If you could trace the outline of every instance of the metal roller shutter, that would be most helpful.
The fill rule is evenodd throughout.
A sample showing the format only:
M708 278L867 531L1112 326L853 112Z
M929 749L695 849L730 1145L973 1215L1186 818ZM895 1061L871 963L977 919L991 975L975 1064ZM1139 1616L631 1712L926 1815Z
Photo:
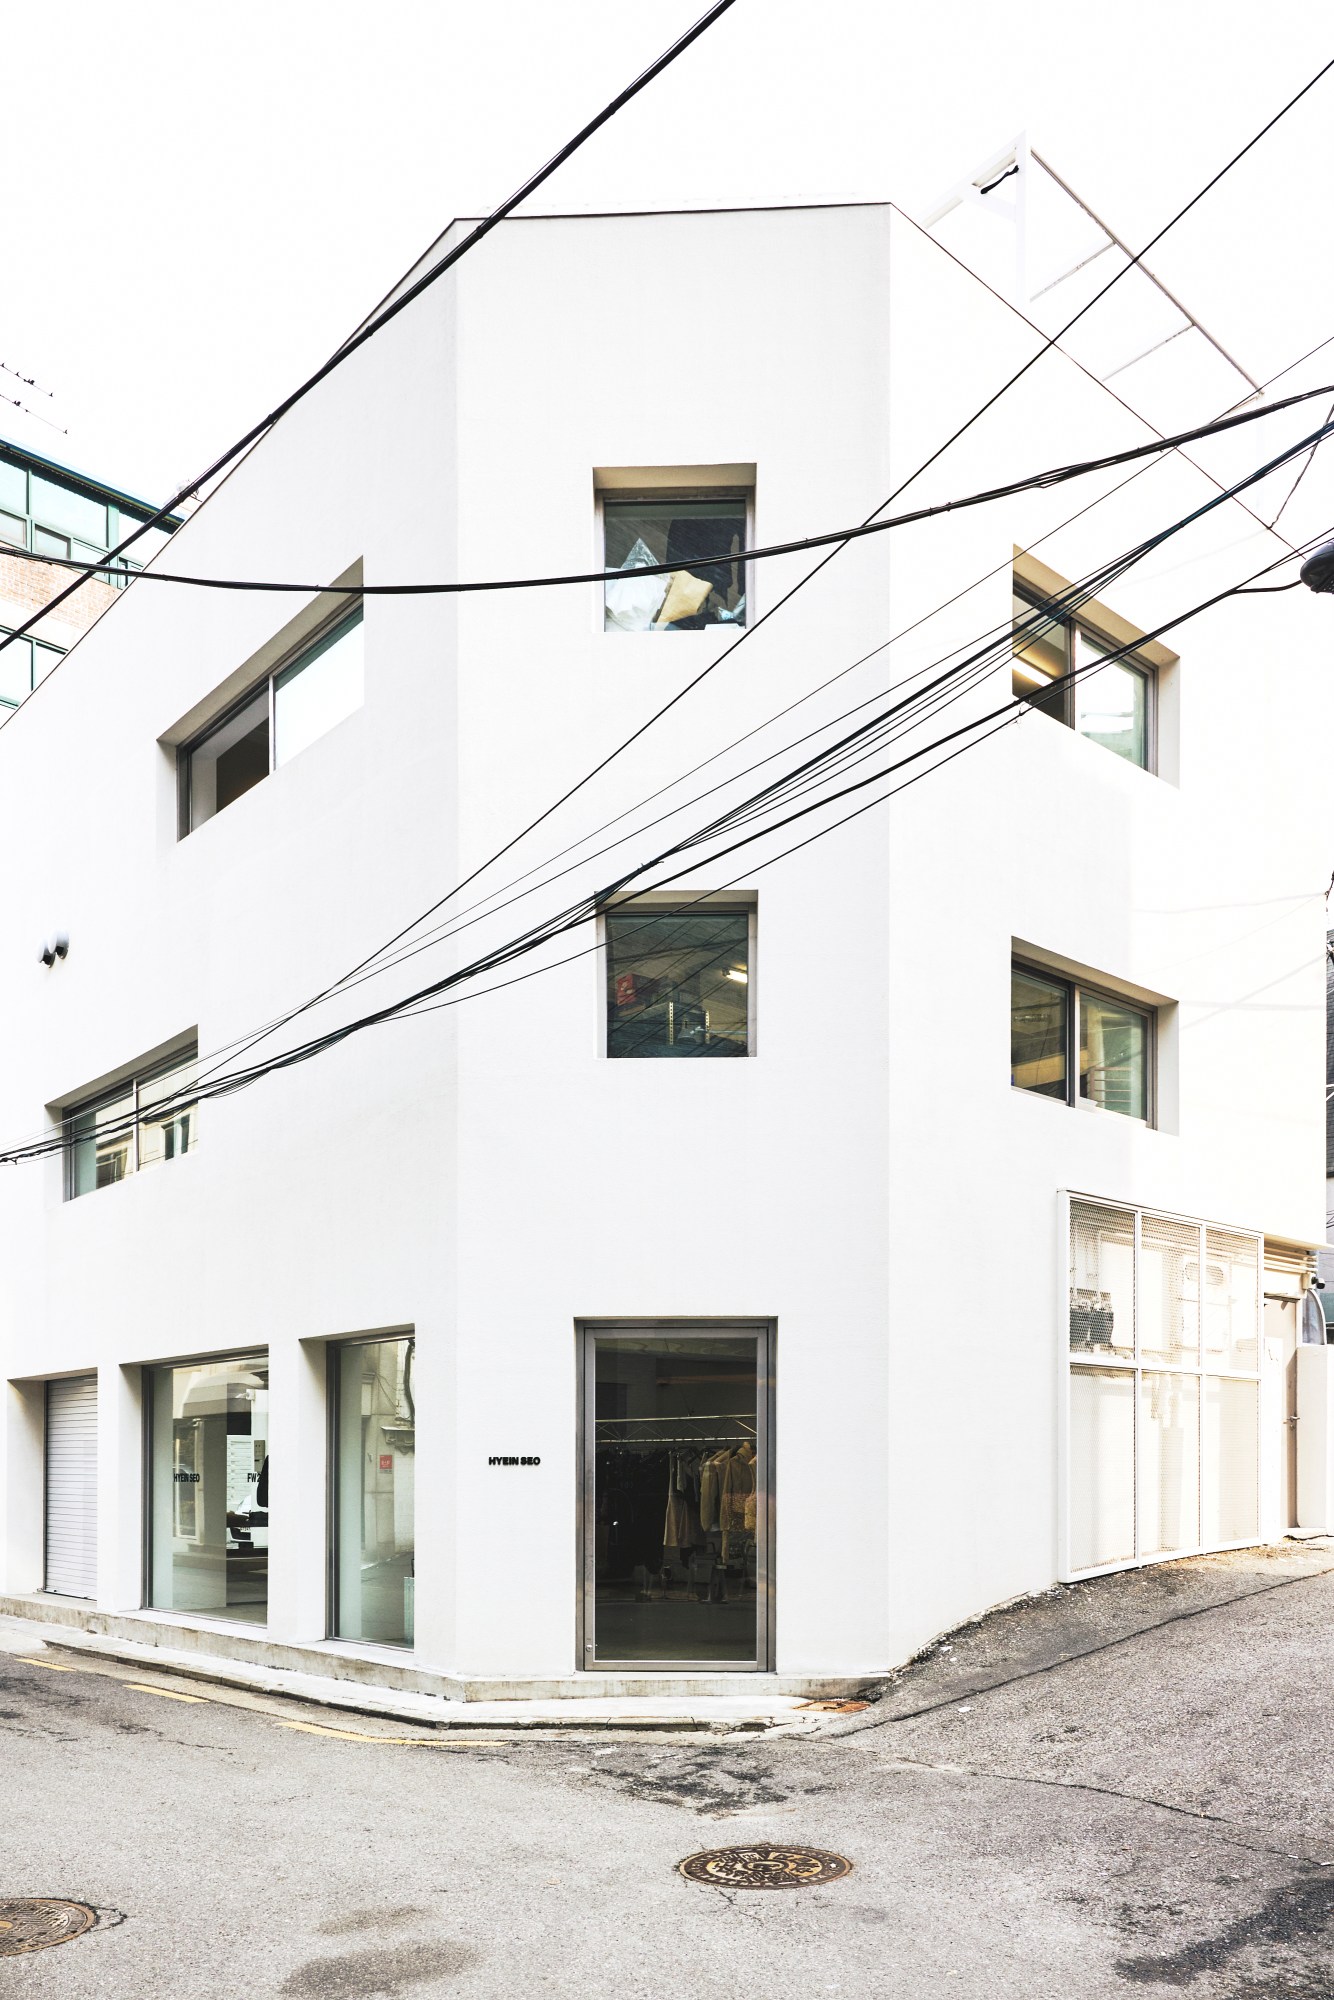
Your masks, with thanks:
M46 1396L45 1501L45 1588L53 1593L95 1599L97 1584L96 1535L97 1415L97 1379L95 1374L49 1381Z

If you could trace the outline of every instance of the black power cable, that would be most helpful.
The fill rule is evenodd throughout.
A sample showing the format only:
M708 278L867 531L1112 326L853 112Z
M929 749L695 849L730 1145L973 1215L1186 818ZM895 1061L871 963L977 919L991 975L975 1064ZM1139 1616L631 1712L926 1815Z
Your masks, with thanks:
M263 1062L186 1087L153 1106L154 1119L170 1108L234 1093L269 1074L305 1061L371 1026L407 1016L461 984L509 964L583 924L622 898L631 883L754 818L821 761L838 756L849 744L882 727L891 710L756 793L724 815L621 875L617 880L418 991ZM956 745L933 771L1033 708L1030 696L1013 698L880 769L757 827L694 862L686 859L673 875L659 877L646 887L659 890L695 866L711 866L746 847L874 785L937 750ZM1286 554L1237 585L1228 587L1137 638L1052 681L1049 692L1091 676L1226 599L1253 590L1258 579L1292 558ZM1235 495L1230 490L1215 497L1098 573L1120 571ZM870 809L929 772L923 770L886 795L871 800L760 865L764 869ZM1076 585L1033 615L1034 631L1062 621L1074 601L1093 592ZM64 1134L47 1136L0 1154L0 1164L64 1150L70 1142ZM1301 454L1334 428L1330 424L1238 482L1238 491L1256 483L1281 464ZM85 1137L117 1137L141 1118L117 1118Z
M742 564L832 547L1030 492L1051 488L1091 474L1157 455L1242 426L1334 392L1334 384L1326 384L1261 407L1216 419L1187 431L1095 458L1041 471L1006 484L857 525L776 544L691 556L694 567ZM512 591L613 582L669 575L681 569L680 561L613 569L488 580L333 585L301 582L209 577L148 569L137 572L146 581L225 591L357 598L449 595ZM12 550L13 556L59 568L122 573L115 562L88 564L79 559L50 557L26 550Z
M465 238L375 315L311 375L198 476L109 553L109 559L120 555L150 529L160 525L202 486L256 442L312 390L460 260L559 169L591 137L679 57L733 5L735 0L715 0L715 4L662 54L559 149L550 160L468 233ZM47 613L70 596L103 565L81 565L82 575L16 630L0 639L0 651L32 629Z
M431 905L333 983L293 1009L255 1037L256 1041L324 1000L389 951L534 831L644 735L752 637L838 554L842 543L836 545L714 660L521 829ZM1140 250L991 396L865 518L867 527L989 410L1211 191L1334 67L1331 58Z

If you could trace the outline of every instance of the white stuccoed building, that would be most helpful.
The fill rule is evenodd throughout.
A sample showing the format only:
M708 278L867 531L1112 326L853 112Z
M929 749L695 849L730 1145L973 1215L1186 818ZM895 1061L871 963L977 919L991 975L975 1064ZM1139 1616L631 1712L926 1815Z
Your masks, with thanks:
M0 730L0 825L11 857L0 980L11 1061L0 1077L0 1143L65 1142L3 1172L3 1609L210 1652L468 1693L730 1685L759 1672L785 1690L854 1687L986 1607L1094 1570L1282 1536L1296 1521L1289 1378L1310 1249L1320 1242L1326 829L1302 753L1329 726L1329 614L1305 593L1231 599L1152 643L1143 636L1284 552L1236 501L1216 508L1042 635L1030 610L1219 493L1180 456L855 542L779 610L812 559L699 561L862 521L1035 349L1032 327L888 205L520 220L503 227L338 369L235 468L155 562L176 572L344 585L628 568L607 609L597 584L450 597L281 596L136 582ZM721 861L651 872L641 898L448 996L460 1003L373 1027L235 1094L191 1104L192 1079L272 1055L429 984L657 852L988 640L1000 643L978 684L841 778L850 783L1113 645L1136 651L946 763L944 750ZM1152 433L1088 371L1053 352L908 490L906 507L1144 441ZM671 712L405 941L424 948L244 1046L431 910L678 692ZM1200 459L1231 480L1317 422L1257 424ZM1237 388L1186 369L1173 422L1206 421ZM919 771L910 790L780 860L779 852ZM1008 656L1015 582L1027 636Z

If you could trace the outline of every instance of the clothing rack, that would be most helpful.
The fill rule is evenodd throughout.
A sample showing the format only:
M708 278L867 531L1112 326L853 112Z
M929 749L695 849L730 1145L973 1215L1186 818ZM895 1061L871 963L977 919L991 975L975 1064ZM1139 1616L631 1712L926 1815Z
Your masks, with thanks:
M689 1445L757 1443L757 1434L754 1425L744 1418L715 1414L701 1417L632 1418L624 1417L596 1419L598 1442L604 1444ZM692 1422L709 1423L730 1422L735 1428L727 1434L696 1433L684 1435L613 1437L605 1435L606 1427L655 1424L683 1424Z

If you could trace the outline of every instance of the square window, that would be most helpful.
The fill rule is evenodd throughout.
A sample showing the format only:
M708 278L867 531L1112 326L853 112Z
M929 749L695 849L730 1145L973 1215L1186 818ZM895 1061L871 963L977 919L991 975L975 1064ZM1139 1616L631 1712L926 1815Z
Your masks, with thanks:
M33 549L35 553L64 559L70 556L70 544L68 538L54 533L44 528L34 525L33 532Z
M1110 995L1014 962L1011 979L1011 1082L1014 1087L1073 1105L1078 1101L1147 1122L1151 1115L1152 1095L1153 1013ZM1070 1063L1071 1048L1077 1049L1077 1063Z
M608 492L602 497L605 569L624 571L624 578L605 585L604 625L607 631L688 631L719 624L742 626L746 623L746 565L735 558L747 545L751 495L746 489L700 492L647 491L636 495ZM636 571L666 563L674 566L668 574L637 576Z
M702 907L674 910L631 904L606 913L607 997L607 1054L612 1057L703 1058L745 1056L750 1053L750 913L747 909Z

